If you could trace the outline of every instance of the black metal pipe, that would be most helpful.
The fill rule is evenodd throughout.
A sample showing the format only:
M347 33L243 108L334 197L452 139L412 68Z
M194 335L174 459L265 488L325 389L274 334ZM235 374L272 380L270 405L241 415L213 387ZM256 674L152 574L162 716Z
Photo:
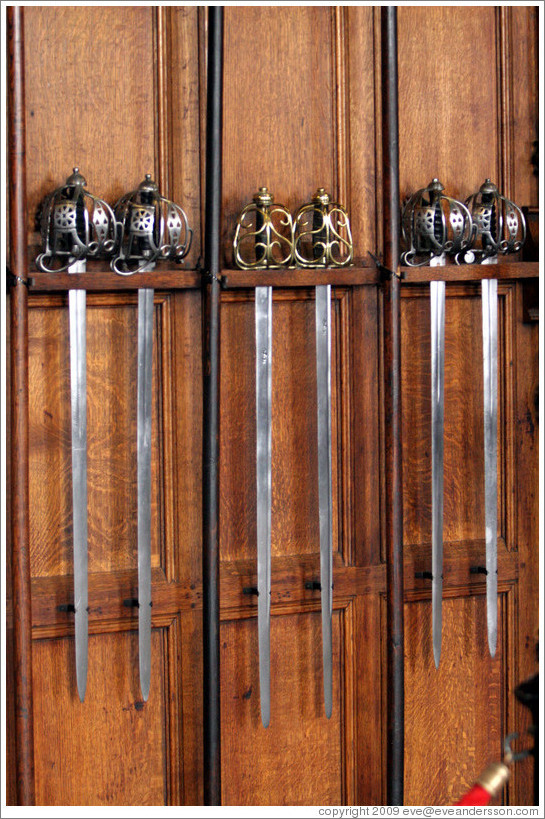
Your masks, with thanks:
M219 596L218 462L219 458L219 301L220 243L222 148L223 25L223 6L210 6L208 10L208 38L205 221L203 299L203 553L202 561L203 575L203 728L204 805L221 806L221 734L219 637L220 621Z
M401 416L400 282L398 277L400 220L399 173L398 77L397 66L397 7L382 7L381 12L382 135L383 161L383 193L384 266L393 273L384 284L384 335L386 500L387 601L387 797L389 805L403 805L404 765L404 635L402 473Z

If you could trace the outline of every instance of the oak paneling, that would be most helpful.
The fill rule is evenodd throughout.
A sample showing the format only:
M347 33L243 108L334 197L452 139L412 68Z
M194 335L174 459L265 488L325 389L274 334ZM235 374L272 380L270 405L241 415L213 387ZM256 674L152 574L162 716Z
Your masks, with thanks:
M315 301L308 297L297 297L287 291L274 291L273 296L272 479L272 555L305 554L319 551L315 347ZM243 559L255 556L256 529L255 468L255 349L254 304L246 296L233 296L222 301L221 402L220 487L221 550L222 560ZM335 387L336 367L333 356L332 377L333 409L336 405ZM338 498L336 462L333 466L333 495ZM332 331L332 349L335 350L335 322Z
M136 501L137 305L136 296L95 296L87 297L87 362L88 506L89 572L122 570L136 567ZM32 576L72 573L70 367L67 299L45 296L30 310L29 333L30 405L30 538ZM156 317L153 372L152 473L152 566L160 563L161 486L159 431L162 426L159 386L168 373L160 375L157 339L160 335L160 321ZM167 305L168 301L156 310L160 314Z
M35 640L33 648L34 684L35 755L39 763L36 768L36 805L164 805L168 791L166 779L168 750L165 746L168 702L165 675L166 662L161 631L155 628L152 633L152 658L154 677L147 704L141 701L138 673L138 632L90 635L88 684L85 702L80 704L76 690L73 639Z
M86 178L89 191L113 203L121 195L137 186L147 172L154 174L157 168L155 160L154 39L153 8L149 6L118 7L110 6L34 6L25 9L25 70L27 118L27 178L29 230L33 228L35 210L45 195L64 182L74 166L78 166Z
M439 177L449 195L465 198L480 186L486 177L498 179L500 171L498 135L496 127L498 123L495 28L495 8L491 6L476 7L444 6L426 6L399 6L398 11L399 59L398 64L401 87L399 110L400 192L402 199L428 184L433 177Z
M489 657L487 634L486 595L443 599L443 635L441 661L438 670L434 664L431 630L431 602L425 601L413 602L405 606L405 761L405 805L450 805L469 789L479 775L489 763L502 758L503 718L505 684L504 649L506 634L502 633L504 596L500 596L498 647L494 660Z
M445 400L444 463L444 538L446 542L476 540L484 538L484 509L482 498L484 484L482 340L481 296L479 285L459 286L447 285L445 315ZM402 380L404 464L404 540L407 545L431 541L431 445L430 316L429 287L408 291L402 302L402 347L404 351ZM499 357L499 393L500 407L505 399L505 368L500 344ZM505 438L499 417L499 463L505 462ZM501 470L499 466L499 492L502 493Z
M342 696L343 664L342 631L342 614L335 612L333 620L333 712L329 721L323 714L321 619L319 611L279 615L271 617L271 722L266 730L261 724L259 695L257 621L253 618L222 623L221 629L222 723L223 766L222 771L222 795L224 805L340 805L343 799L341 774L343 701Z
M225 13L224 116L223 151L223 236L226 259L230 261L232 240L237 215L261 185L267 185L277 201L293 210L308 201L318 186L325 186L332 194L336 194L336 172L334 76L333 56L334 30L331 8L253 6L249 7L227 7Z

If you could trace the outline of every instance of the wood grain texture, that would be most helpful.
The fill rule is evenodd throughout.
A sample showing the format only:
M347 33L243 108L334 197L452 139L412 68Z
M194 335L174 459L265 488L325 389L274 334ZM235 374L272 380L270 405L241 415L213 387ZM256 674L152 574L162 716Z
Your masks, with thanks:
M260 717L258 668L255 659L257 655L257 623L255 618L223 623L221 636L223 739L224 763L222 772L224 805L335 805L343 801L340 761L341 750L342 696L340 683L342 678L341 617L336 612L333 621L333 715L328 721L323 712L321 641L321 622L319 612L271 617L271 722L268 729L263 728Z
M315 329L314 300L308 297L295 299L286 291L274 291L273 296L272 542L272 555L305 554L319 551L316 442ZM222 376L221 393L223 421L220 454L220 488L221 548L222 560L250 557L255 551L255 348L254 303L245 296L222 301ZM336 446L332 452L334 496L338 495L336 453ZM336 369L333 360L332 373L332 411L335 418L336 395L335 391ZM335 350L336 329L333 321L331 349ZM236 412L228 412L226 407L238 407ZM338 528L334 519L334 531Z
M89 572L136 567L136 354L137 304L135 297L91 296L87 299L88 485ZM70 395L68 314L65 301L45 296L40 304L31 311L29 364L31 382L30 413L31 474L30 485L31 498L30 513L32 572L35 576L70 573L72 565ZM161 522L159 432L162 426L159 386L164 376L159 373L158 342L159 321L156 317L153 373L152 480L152 565L159 565L160 526Z
M89 676L85 703L79 703L75 685L75 670L72 639L35 641L36 756L40 761L36 776L37 805L165 805L168 790L165 775L168 761L165 757L165 737L168 683L165 677L166 659L159 630L152 631L152 662L154 677L149 699L145 704L141 702L138 675L138 637L136 631L114 634L91 635L89 641Z
M455 7L441 6L399 7L399 74L402 85L399 103L400 192L402 200L438 176L450 196L465 198L479 188L486 177L499 178L500 167L499 140L496 125L498 120L496 72L495 7Z
M367 7L254 7L227 7L224 119L223 235L222 366L220 429L223 801L233 804L382 804L386 799L386 554L384 474L383 295L366 250L384 252L380 9ZM83 707L75 695L72 616L57 609L71 597L70 449L67 298L61 292L30 295L32 614L37 749L35 761L40 804L202 804L202 300L196 263L202 250L207 9L202 7L27 7L26 51L29 233L37 203L79 163L92 191L113 200L151 171L188 212L195 235L188 274L162 265L157 274L154 371L153 508L153 686L149 704L138 712L136 613L122 604L136 592L135 463L136 292L115 293L106 264L95 264L99 292L89 294L88 376L90 453L90 685ZM429 584L413 574L429 568L429 287L413 282L430 271L412 271L402 286L402 327L406 628L406 804L454 798L497 753L505 730L526 731L529 714L514 700L513 687L536 671L538 531L537 448L538 327L522 324L521 276L537 276L538 264L499 266L500 283L500 655L492 662L486 652L485 583L468 569L482 557L480 374L480 291L476 281L447 285L447 432L448 458L443 659L438 673L433 670ZM359 268L335 271L334 278L334 713L330 722L323 717L319 593L304 586L319 575L315 449L314 296L310 271L285 271L287 287L274 292L274 400L273 717L268 733L259 722L256 604L242 589L256 583L253 275L229 270L234 221L259 184L269 184L276 198L295 210L323 183L349 207ZM497 7L399 7L402 196L439 175L451 194L466 195L507 161L515 199L536 204L537 186L527 154L534 137L537 45L535 8L512 7L499 44ZM512 804L529 804L533 773L527 761L516 767L505 798ZM13 721L8 720L11 790L15 781ZM83 767L77 765L79 738L83 737Z
M484 483L482 389L481 301L479 288L465 294L462 290L447 287L445 318L445 404L444 455L444 541L460 541L481 538L484 531L484 508L481 500ZM404 509L404 536L406 544L431 541L431 420L429 289L420 290L420 299L413 290L403 299L402 322L402 344L405 351L404 362L403 430L405 474ZM503 365L500 360L499 371L503 374ZM499 388L501 396L502 382L500 377Z
M293 210L308 201L320 185L336 195L336 173L334 73L334 22L331 8L253 6L226 8L225 16L223 217L223 245L226 262L230 263L232 242L237 216L261 185L267 185L276 200Z
M489 762L501 759L503 731L502 711L505 633L498 634L498 650L493 660L489 657L486 633L486 595L443 600L443 642L440 667L435 669L431 636L431 602L415 602L405 606L406 741L405 805L449 805L466 792Z
M136 188L147 172L155 174L158 170L155 156L154 43L152 7L58 7L36 6L28 9L26 53L28 145L32 148L32 161L28 166L28 202L29 230L32 231L36 210L43 197L64 182L74 166L78 166L87 180L89 190L112 204L124 193Z

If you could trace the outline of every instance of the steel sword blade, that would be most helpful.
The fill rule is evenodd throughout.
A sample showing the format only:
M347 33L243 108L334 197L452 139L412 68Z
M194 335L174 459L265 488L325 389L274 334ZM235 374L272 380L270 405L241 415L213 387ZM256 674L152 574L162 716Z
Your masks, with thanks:
M331 466L331 285L321 285L315 287L317 399L318 484L319 488L320 572L324 701L326 717L330 719L332 712L332 591L333 587L332 572L332 489Z
M481 283L482 293L483 357L484 423L485 505L485 530L487 585L487 615L488 643L491 656L495 656L497 644L497 427L498 393L497 375L498 343L497 279L483 279ZM496 256L487 261L488 264L497 262Z
M257 521L258 610L259 670L261 714L263 726L268 727L270 720L270 602L271 580L271 519L272 485L271 467L272 463L272 287L255 287L256 366L256 443Z
M142 698L146 702L149 696L151 673L151 467L152 358L153 342L154 289L142 288L138 290L138 366L137 389L137 489L138 587L139 637L139 669ZM154 269L154 265L150 264L144 270L148 272Z
M88 530L87 507L87 431L86 372L86 290L69 290L71 414L72 486L74 583L75 636L76 673L78 693L81 703L85 699L88 665ZM68 267L68 274L81 273L86 271L86 262L82 260L74 263Z
M441 653L442 631L443 549L443 464L444 442L444 340L445 318L445 281L431 281L430 286L431 324L431 393L432 449L432 619L433 647L435 667L439 666ZM439 266L444 264L444 256L432 258L429 266Z

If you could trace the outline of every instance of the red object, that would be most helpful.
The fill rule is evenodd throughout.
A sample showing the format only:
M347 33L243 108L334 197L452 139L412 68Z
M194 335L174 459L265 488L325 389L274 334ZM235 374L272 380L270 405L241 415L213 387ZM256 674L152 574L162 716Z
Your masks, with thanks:
M489 804L492 795L480 784L476 784L454 805L460 805L483 806Z

